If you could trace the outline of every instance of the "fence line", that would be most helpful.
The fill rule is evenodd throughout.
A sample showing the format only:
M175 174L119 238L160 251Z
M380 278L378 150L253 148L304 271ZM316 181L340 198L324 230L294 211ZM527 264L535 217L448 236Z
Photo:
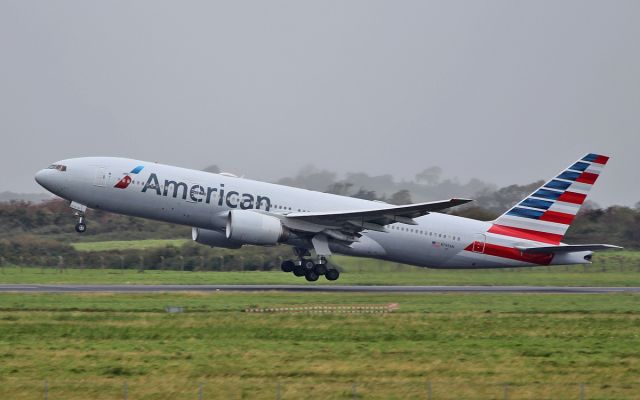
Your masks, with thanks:
M399 309L399 303L390 303L392 304L380 305L369 305L347 306L311 306L289 307L273 307L269 308L253 307L246 308L244 311L248 313L360 313L364 314L377 313L389 313Z

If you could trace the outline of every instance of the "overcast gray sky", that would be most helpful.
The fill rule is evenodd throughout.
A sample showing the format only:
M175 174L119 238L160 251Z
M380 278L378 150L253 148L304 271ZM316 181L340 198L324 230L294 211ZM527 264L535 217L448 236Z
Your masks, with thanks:
M586 152L599 152L613 157L590 198L601 204L633 204L640 199L637 156L640 145L640 1L314 1L21 1L0 0L0 190L39 192L32 173L58 159L90 155L124 156L196 168L217 164L234 173L267 180L294 174L307 163L340 172L391 173L400 178L409 178L427 166L440 165L447 175L464 181L472 177L499 184L524 183L551 176Z

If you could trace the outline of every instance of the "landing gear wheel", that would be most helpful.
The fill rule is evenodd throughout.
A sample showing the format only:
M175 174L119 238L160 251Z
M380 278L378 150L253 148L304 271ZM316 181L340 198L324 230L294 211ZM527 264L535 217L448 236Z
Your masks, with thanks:
M317 281L319 277L319 276L313 269L311 270L306 271L305 277L307 281L312 282Z
M80 222L76 224L75 228L76 232L80 233L84 233L86 230L86 224L82 222Z
M294 265L293 272L294 275L299 277L304 276L305 276L306 269L301 265Z
M286 260L281 263L281 270L288 273L293 271L295 266L295 264L290 260Z
M326 274L328 269L327 268L326 264L316 264L313 269L316 274L320 275L324 275Z
M302 265L305 270L310 271L314 269L315 265L313 261L307 259L303 259L305 260L302 260Z
M340 274L340 272L336 269L328 269L325 274L326 279L330 281L334 281L338 279Z

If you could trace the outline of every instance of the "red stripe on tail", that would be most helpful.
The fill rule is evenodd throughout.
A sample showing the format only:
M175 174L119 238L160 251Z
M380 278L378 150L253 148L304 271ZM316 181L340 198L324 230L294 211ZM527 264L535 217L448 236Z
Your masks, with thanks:
M601 155L600 155L592 162L604 165L608 163L609 157Z
M540 216L539 220L563 224L570 225L575 217L574 215L559 212L551 211L547 211L541 216Z
M582 172L580 176L576 179L576 183L577 182L588 184L594 184L597 179L599 175L597 174L592 173L588 172Z
M563 235L549 233L526 229L494 224L488 231L490 233L530 240L552 244L559 244L563 236Z
M586 198L586 195L584 194L569 191L565 191L557 200L558 201L576 204L582 204Z

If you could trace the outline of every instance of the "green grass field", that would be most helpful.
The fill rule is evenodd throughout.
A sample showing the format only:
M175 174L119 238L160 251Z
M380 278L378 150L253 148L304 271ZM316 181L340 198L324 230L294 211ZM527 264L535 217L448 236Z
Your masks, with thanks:
M204 399L276 399L279 384L281 399L389 399L426 398L426 383L431 380L433 399L503 399L506 383L510 399L579 399L579 384L584 383L585 399L636 399L640 397L640 296L628 294L603 295L423 294L353 294L261 292L251 293L125 294L0 294L0 399L43 399L43 381L47 380L50 399L121 399L126 381L129 399L197 399L200 383ZM258 314L242 312L248 306L260 306L385 304L399 302L399 311L389 314ZM185 306L185 313L168 314L163 310L166 305Z
M129 399L197 399L200 388L204 399L400 399L427 398L427 382L431 382L432 399L504 399L506 388L509 399L578 399L582 385L585 399L640 399L640 295L626 294L594 295L290 293L273 292L235 293L206 293L110 294L0 294L0 399L43 399L45 380L49 399L123 399L125 389ZM599 254L592 265L499 270L432 270L372 260L335 256L331 260L344 271L338 284L449 285L640 286L640 252L625 251ZM149 270L25 268L0 267L0 283L39 284L68 283L88 284L328 284L323 278L315 283L279 271L213 272L190 272ZM390 314L259 314L242 312L247 307L273 307L331 305L381 305L399 302L400 310ZM138 241L79 243L73 245L80 251L143 249L186 243L182 240L146 240ZM168 305L184 307L185 313L168 314L164 310Z

